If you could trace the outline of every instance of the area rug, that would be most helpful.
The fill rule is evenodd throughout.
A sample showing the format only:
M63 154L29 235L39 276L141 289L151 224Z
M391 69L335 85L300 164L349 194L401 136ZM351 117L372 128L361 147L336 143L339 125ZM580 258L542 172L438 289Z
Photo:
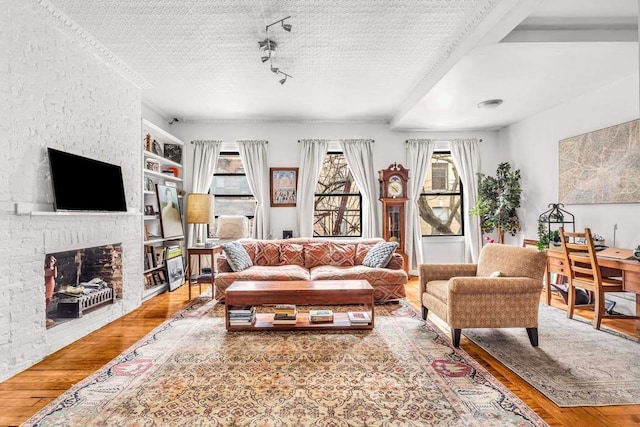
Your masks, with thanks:
M621 405L640 404L640 344L638 340L606 328L595 330L590 323L576 316L572 319L568 319L564 310L541 304L539 314L539 344L538 348L530 346L525 329L465 329L462 333L546 396L560 407Z
M384 426L538 426L547 425L535 413L466 354L451 347L449 338L440 334L435 326L422 321L416 311L406 303L376 306L375 329L368 331L294 331L226 332L224 325L224 307L201 297L93 375L75 386L31 418L24 426L153 426Z

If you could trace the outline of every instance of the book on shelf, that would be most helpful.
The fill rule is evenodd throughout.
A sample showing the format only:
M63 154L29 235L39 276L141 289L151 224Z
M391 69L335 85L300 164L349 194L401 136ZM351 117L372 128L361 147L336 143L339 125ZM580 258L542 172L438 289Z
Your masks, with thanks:
M371 316L370 312L365 312L361 311L353 312L349 311L351 312L348 312L348 317L351 324L367 324L371 323Z
M332 310L326 309L322 309L320 310L309 310L309 321L313 323L329 322L333 322L334 316Z
M296 319L297 317L297 312L296 310L293 314L283 313L275 313L274 316L274 320L287 320Z
M229 314L233 313L238 314L244 313L245 314L250 314L255 313L256 308L255 306L247 305L242 305L240 306L236 305L232 305L228 307Z
M229 321L229 325L232 326L244 326L251 325L255 322L256 318L255 314L249 315L251 316L240 318L236 318L230 317Z
M272 322L273 325L284 324L296 324L297 322L297 315L296 317L285 319L278 319L274 318L274 319Z
M296 306L295 304L277 304L274 308L274 312L277 314L293 314L297 313Z
M166 250L166 258L168 259L176 257L181 255L182 253L181 247L178 245L172 245L168 246L165 246Z

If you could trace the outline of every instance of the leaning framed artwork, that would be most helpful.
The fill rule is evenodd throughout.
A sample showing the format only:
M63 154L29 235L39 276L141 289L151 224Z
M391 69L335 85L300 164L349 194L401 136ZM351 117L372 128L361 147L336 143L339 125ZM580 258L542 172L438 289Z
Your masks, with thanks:
M270 168L270 191L271 207L295 207L297 199L297 190L298 168Z
M182 221L178 201L177 190L173 187L157 184L156 186L160 218L161 222L162 236L165 238L182 236L183 232Z
M180 287L185 281L185 276L183 264L181 256L177 256L166 260L166 266L168 278L169 290L172 291Z

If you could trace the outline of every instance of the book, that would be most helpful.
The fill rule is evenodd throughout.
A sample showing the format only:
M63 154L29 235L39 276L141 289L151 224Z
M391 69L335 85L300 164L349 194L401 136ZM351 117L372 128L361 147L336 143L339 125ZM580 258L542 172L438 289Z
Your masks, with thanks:
M229 306L228 310L229 314L229 315L236 314L234 315L242 314L251 315L249 314L254 314L256 310L256 306Z
M353 324L367 324L371 323L371 316L370 312L348 312L348 317L352 325Z
M329 322L333 322L334 317L332 310L324 309L320 310L309 310L309 321L313 323Z
M297 311L292 314L284 313L275 313L274 315L274 319L279 320L287 320L296 319L297 317Z
M275 314L276 313L287 314L293 314L297 313L296 306L295 304L277 304L274 309Z
M273 325L282 324L296 324L297 322L297 317L289 319L274 319L272 323Z

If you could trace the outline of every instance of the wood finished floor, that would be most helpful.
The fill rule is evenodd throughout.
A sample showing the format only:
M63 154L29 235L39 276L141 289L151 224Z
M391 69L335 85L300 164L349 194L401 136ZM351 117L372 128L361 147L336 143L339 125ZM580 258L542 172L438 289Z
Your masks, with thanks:
M18 426L47 404L79 381L89 376L129 347L188 303L188 287L184 286L173 292L162 294L146 302L137 310L121 318L49 356L39 363L0 384L0 426ZM551 426L640 426L640 405L593 407L560 408L483 350L462 335L461 348L477 361L503 384L527 404ZM633 334L634 324L630 321L604 319L604 324L627 334ZM417 278L412 278L407 287L407 299L415 308L420 308ZM447 333L449 329L436 317L430 314L428 318ZM575 314L591 319L591 312L578 310ZM551 305L565 307L560 298L554 297ZM193 291L197 295L197 287L193 287Z

